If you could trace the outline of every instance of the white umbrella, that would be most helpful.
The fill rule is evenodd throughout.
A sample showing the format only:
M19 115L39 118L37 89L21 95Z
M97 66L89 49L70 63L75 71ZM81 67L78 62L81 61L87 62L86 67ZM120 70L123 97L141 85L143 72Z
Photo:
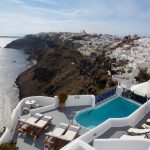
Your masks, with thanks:
M144 97L150 98L150 79L149 81L141 83L142 84L138 84L131 87L130 90L136 94Z
M4 96L3 105L2 116L3 118L2 122L3 120L3 126L9 128L13 127L12 126L11 110L10 100L8 96Z

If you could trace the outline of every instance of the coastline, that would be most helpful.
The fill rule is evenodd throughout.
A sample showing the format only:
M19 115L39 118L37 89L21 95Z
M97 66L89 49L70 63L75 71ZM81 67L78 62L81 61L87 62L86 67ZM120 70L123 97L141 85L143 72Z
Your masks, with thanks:
M18 89L19 93L19 98L18 96L19 100L20 102L22 98L21 95L21 87L18 80L19 80L19 76L20 76L19 74L18 77L16 79L15 83Z
M36 64L33 63L31 57L30 59L30 55L26 60L27 60L29 64L27 65L31 66L25 70L18 75L15 81L15 83L18 89L19 93L19 100L20 102L23 97L24 99L22 92L23 94L22 89L19 79L20 80L21 75L22 75L27 71L30 69L32 69L32 67ZM25 53L25 52L24 51L24 53Z
M20 90L18 87L18 84L16 84L16 80L19 75L26 70L27 70L27 66L28 64L27 59L27 55L26 55L21 51L15 49L1 48L0 49L0 83L1 99L5 98L5 94L6 95L8 96L10 100L11 108L14 109L20 100L19 98L20 98L19 94ZM2 103L2 100L1 101Z

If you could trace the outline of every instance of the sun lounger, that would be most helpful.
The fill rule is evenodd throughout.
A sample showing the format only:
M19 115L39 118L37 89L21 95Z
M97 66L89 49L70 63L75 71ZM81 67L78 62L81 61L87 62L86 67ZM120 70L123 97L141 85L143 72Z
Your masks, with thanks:
M24 122L30 125L34 124L36 122L41 118L43 117L43 114L36 113L36 114L31 117Z
M43 114L36 113L36 114L31 117L28 119L21 119L23 118L19 119L20 124L18 128L17 127L17 131L22 132L20 133L24 133L32 127L32 123L33 124L40 119L43 115Z
M37 113L35 114L29 118L28 119L24 119L24 118L19 119L20 122L24 123L31 122L35 123L37 121L44 116L42 115L44 114Z
M34 126L38 127L36 128L41 128L45 127L48 123L50 123L53 118L50 116L44 116L44 117L39 120L39 121L34 124Z
M150 129L150 125L146 124L142 124L142 126L141 127L145 129Z
M127 133L133 135L138 135L145 134L150 132L150 129L141 129L135 128L131 128L127 130Z
M136 136L132 135L123 135L119 138L122 139L126 140L133 139L143 139L147 137L146 135L134 135Z
M39 136L41 131L45 129L45 130L48 129L48 125L51 121L53 118L50 116L43 116L38 122L34 123L29 123L35 128L31 130L29 130L25 133L32 136L34 136L38 137Z
M25 133L28 128L29 130L30 126L30 125L23 123L25 124L21 124L17 129L17 131L22 132L20 133Z
M46 133L47 136L56 137L60 137L67 129L69 125L64 123L59 123L61 124L57 127L51 132Z
M45 146L49 148L53 148L51 147L55 148L60 146L60 142L59 138L63 133L64 135L64 132L68 129L69 125L64 123L59 123L61 124L52 131L45 134L48 136L46 137L43 143L44 145ZM49 140L51 137L54 138L56 138L56 141L52 142L52 139L51 141Z
M150 123L150 119L147 119L146 121L149 125Z
M70 142L73 141L78 134L80 127L76 126L73 126L73 125L69 127L67 131L64 135L60 136L60 139L63 140Z

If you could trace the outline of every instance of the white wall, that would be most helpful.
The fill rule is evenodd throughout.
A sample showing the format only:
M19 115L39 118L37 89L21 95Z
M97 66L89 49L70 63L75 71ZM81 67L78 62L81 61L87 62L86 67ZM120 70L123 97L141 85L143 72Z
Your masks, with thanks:
M22 99L26 101L27 100L35 100L36 102L37 103L41 106L46 106L51 105L55 103L55 98L51 97L41 96L31 96L33 97L29 97Z
M66 102L66 106L79 106L94 105L95 103L95 96L93 95L69 95L67 101Z
M129 140L113 139L96 139L94 142L93 147L97 150L148 150L150 145L150 143L148 139L146 140Z
M69 149L74 150L97 150L88 144L80 140L75 141L77 142L70 143L70 146L64 149L63 147L61 150L71 150Z
M57 108L57 104L56 97L52 97L40 96L35 96L34 97L30 97L26 98L29 100L29 99L33 100L36 99L36 103L37 103L41 106L43 106L38 108L32 109L31 109L29 113L32 115L36 113L40 113L55 109Z

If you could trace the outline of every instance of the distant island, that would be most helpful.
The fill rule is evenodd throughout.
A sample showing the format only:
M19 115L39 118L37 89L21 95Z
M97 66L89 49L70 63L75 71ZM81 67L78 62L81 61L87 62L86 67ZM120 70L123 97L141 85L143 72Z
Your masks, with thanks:
M0 36L0 38L23 38L20 36Z
M130 36L125 36L122 38L115 36L107 34L89 34L84 32L80 33L61 32L59 33L51 32L49 33L41 33L33 35L27 35L24 37L16 40L7 45L6 47L9 48L21 49L26 53L30 55L29 60L35 62L33 66L29 69L22 73L17 79L17 83L19 87L20 91L20 98L21 98L33 95L45 95L52 96L56 95L60 92L66 92L69 94L93 94L97 95L103 91L113 87L117 85L116 79L118 79L122 76L125 80L124 74L126 76L131 76L132 70L132 66L128 64L134 63L134 54L132 58L131 52L134 53L135 49L141 46L140 43L141 38L136 35ZM138 71L137 73L133 76L138 76ZM135 54L135 58L139 55Z

